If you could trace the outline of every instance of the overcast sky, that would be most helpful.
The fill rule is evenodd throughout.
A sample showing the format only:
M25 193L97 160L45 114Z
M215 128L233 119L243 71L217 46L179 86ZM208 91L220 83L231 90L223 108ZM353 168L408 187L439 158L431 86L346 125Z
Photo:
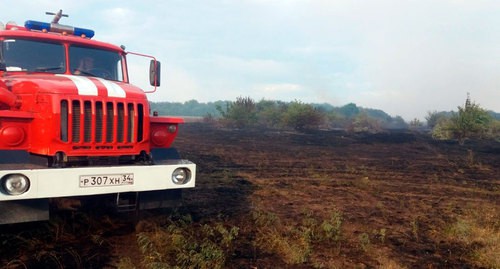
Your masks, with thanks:
M95 39L125 46L131 51L154 55L162 62L162 87L149 97L154 101L187 101L193 99L203 102L234 99L248 96L257 101L262 99L290 101L299 100L308 103L329 103L335 106L341 106L351 102L363 107L382 109L393 116L400 115L406 120L418 118L423 120L428 111L456 110L458 105L463 105L468 92L473 100L484 108L500 112L500 1L496 0L309 0L242 0L238 1L222 0L189 1L171 0L151 0L139 1L109 0L105 1L39 0L0 1L0 22L12 21L22 24L27 20L52 20L45 12L62 10L70 16L61 20L62 24L94 29L96 33Z

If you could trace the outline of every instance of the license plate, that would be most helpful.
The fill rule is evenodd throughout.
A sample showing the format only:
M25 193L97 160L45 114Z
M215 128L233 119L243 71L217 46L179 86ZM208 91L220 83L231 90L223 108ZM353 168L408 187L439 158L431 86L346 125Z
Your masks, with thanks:
M127 173L125 174L116 174L94 175L84 175L80 176L79 181L79 187L93 187L110 186L129 185L133 185L134 181L134 173Z

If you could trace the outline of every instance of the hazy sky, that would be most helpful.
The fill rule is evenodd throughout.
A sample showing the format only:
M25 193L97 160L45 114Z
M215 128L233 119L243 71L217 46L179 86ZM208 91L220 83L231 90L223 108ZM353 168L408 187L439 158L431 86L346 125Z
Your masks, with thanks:
M22 24L27 20L52 20L44 11L57 11L61 9L71 17L62 19L59 23L94 29L96 33L95 39L126 46L127 50L155 55L162 63L162 87L149 97L154 101L187 101L193 99L203 102L221 100L234 100L239 96L260 99L322 103L326 102L338 107L353 102L359 106L381 109L394 116L398 115L408 120L415 118L423 119L428 111L454 110L465 101L468 92L476 103L487 109L500 111L500 1L496 0L309 0L242 0L238 1L220 0L190 1L170 0L121 1L22 0L10 1L0 0L0 22L12 21Z

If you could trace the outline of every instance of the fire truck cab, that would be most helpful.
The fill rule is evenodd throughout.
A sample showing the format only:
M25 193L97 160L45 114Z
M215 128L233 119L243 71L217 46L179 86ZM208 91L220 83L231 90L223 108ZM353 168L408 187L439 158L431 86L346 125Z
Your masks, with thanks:
M195 187L196 165L190 161L182 159L171 146L178 132L178 126L184 122L182 118L151 115L146 92L130 83L127 68L127 57L130 53L122 47L90 39L95 35L92 30L59 24L59 19L65 15L59 10L51 23L28 20L23 27L12 23L0 24L0 224L45 220L49 219L49 210L62 199L85 198L97 196L107 197L118 210L136 210L171 206L173 201L178 201L181 189ZM152 58L149 72L150 84L156 88L160 83L160 64L153 56L137 55Z

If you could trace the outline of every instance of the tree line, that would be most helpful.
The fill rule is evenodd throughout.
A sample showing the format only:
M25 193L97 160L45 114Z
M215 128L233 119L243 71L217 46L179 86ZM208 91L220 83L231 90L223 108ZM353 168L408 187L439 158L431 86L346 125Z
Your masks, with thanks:
M360 107L353 103L350 103L340 107L335 107L329 104L311 104L302 102L298 100L288 102L269 100L256 101L249 97L237 97L235 101L220 101L205 103L200 103L194 99L183 103L175 102L151 102L151 110L156 111L161 115L195 116L204 118L204 120L230 127L238 128L255 127L280 128L301 130L308 129L340 129L352 132L368 132L375 133L391 129L409 129L421 131L429 131L435 139L456 139L461 143L470 138L485 139L500 139L500 114L491 111L487 111L471 100L468 94L464 106L458 106L458 111L442 112L428 112L425 124L417 119L406 122L399 116L393 117L381 110Z
M361 122L366 122L372 125L371 129L401 129L408 128L408 124L399 116L393 117L381 110L360 107L353 103L350 103L340 107L336 107L326 103L320 104L308 104L297 100L290 102L267 100L263 99L257 102L249 97L239 97L234 101L221 101L202 103L195 100L190 100L183 103L179 102L150 102L151 111L156 111L160 115L185 116L203 117L209 120L217 120L229 126L238 127L262 126L274 128L292 128L296 129L315 128L347 128L345 127L357 128L364 124Z

